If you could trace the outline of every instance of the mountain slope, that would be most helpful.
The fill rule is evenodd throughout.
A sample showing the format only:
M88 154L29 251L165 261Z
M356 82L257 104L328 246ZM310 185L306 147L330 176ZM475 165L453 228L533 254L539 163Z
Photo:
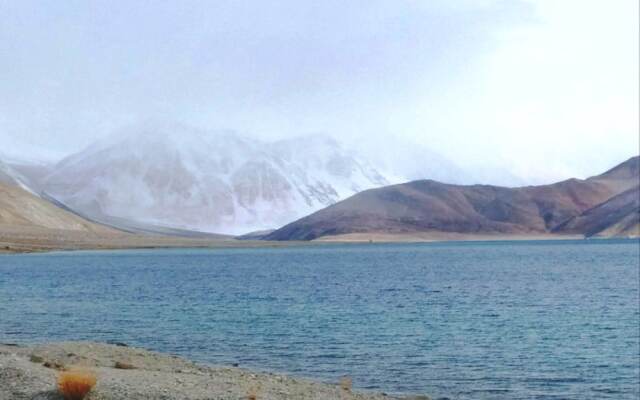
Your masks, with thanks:
M4 164L13 171L14 175L20 176L19 177L20 182L27 187L29 191L37 194L41 192L43 180L52 170L53 164L34 161L18 161L14 160Z
M219 235L201 234L154 227L136 226L128 231L153 234L133 234L88 220L54 201L41 197L26 189L12 170L5 170L12 172L0 175L4 181L0 183L0 252L23 252L64 249L140 248L145 247L184 247L233 246L233 241Z
M206 132L178 125L154 125L150 124L125 131L61 161L44 180L43 191L70 208L101 222L124 219L141 223L209 232L242 233L279 226L362 190L388 183L382 175L331 139L315 136L269 143L248 140L232 132Z
M636 156L631 158L600 175L589 178L588 181L603 183L615 191L619 193L632 188L640 184L640 156Z
M22 187L27 190L30 190L27 179L18 171L10 165L4 161L0 160L0 184L4 184Z
M0 183L0 226L16 228L41 228L46 229L76 231L90 233L112 233L111 229L95 224L58 207L38 197L16 185Z
M595 236L640 236L640 185L636 187L625 191L602 203L586 211L579 216L570 219L553 230L559 233L581 233L588 237Z
M119 238L124 236L123 232L115 230L87 220L38 196L30 185L31 181L7 163L0 161L0 252L11 251L25 251L37 249L64 248L91 241L99 241L106 238ZM99 247L99 242L92 246Z
M312 240L320 237L356 233L370 233L403 234L425 232L455 233L474 235L490 234L517 235L545 234L553 231L569 220L606 201L637 184L640 177L637 156L604 174L584 180L573 179L549 185L509 188L485 185L462 186L445 184L428 180L417 181L365 191L285 226L266 236L267 240Z

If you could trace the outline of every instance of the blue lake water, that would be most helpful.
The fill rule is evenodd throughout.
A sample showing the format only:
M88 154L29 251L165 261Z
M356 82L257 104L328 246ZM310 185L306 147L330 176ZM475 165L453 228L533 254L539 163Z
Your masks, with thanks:
M398 393L421 393L459 399L637 399L640 394L639 241L628 240L593 241L335 245L263 249L101 251L0 256L0 342L20 343L80 339L123 342L215 364L239 363L242 367L287 373L335 382L343 375L352 375L355 387Z

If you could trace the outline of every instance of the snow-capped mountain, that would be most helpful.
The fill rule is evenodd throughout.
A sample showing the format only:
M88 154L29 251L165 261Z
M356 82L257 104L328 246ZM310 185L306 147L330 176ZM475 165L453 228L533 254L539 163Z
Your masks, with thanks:
M59 162L43 181L43 192L73 209L99 221L114 217L186 229L237 234L257 230L278 227L360 191L390 183L377 170L328 137L310 136L268 143L248 139L230 131L206 132L179 125L146 125L121 132Z

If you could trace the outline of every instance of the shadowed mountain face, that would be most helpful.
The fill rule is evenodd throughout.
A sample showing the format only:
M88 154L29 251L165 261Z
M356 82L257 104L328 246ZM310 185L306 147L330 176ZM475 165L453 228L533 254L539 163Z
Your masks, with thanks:
M636 186L586 211L579 216L570 219L553 230L560 233L581 233L587 236L640 236L640 186Z
M598 232L609 232L607 222L632 226L637 215L632 212L618 216L611 216L609 210L625 203L625 210L633 210L634 188L638 185L640 164L637 156L602 174L585 180L573 179L549 185L512 188L482 185L463 186L445 184L429 180L422 180L365 191L283 227L264 238L271 240L312 240L320 237L356 233L406 234L426 232L457 233L475 235L535 235L551 233L578 233L588 235L593 233L586 227L598 226ZM588 221L577 218L590 211L593 215ZM604 206L609 200L614 201L609 207ZM603 205L600 210L592 210L599 205ZM625 228L621 227L619 232L626 232ZM617 195L623 196L615 201Z

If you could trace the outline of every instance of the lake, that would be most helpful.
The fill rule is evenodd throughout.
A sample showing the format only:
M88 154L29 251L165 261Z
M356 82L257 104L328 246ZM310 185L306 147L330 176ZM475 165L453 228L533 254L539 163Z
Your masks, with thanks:
M242 367L286 373L334 382L344 375L353 376L354 387L396 393L421 393L454 399L635 399L640 395L640 325L639 294L640 246L637 240L567 241L328 245L282 248L146 250L75 252L0 256L0 342L25 343L81 339L118 342L176 354L211 364L238 364Z

